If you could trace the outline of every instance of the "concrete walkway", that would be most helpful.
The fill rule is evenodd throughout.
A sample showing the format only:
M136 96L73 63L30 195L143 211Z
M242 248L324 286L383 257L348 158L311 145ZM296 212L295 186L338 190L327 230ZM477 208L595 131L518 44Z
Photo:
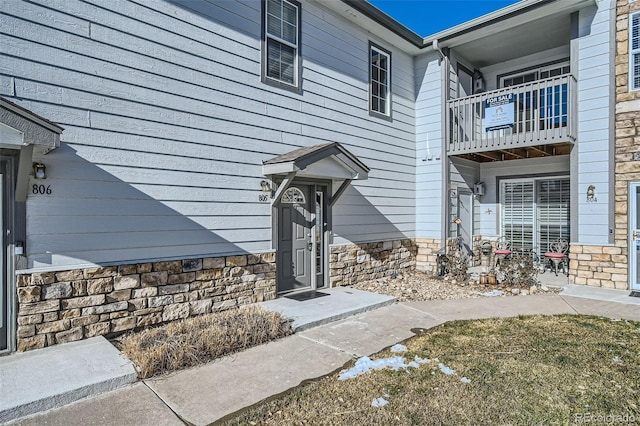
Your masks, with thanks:
M344 364L357 357L372 354L414 335L411 330L418 328L427 329L447 321L461 319L475 319L536 314L586 314L640 321L640 298L627 297L629 292L594 291L583 287L585 294L580 294L580 289L568 289L565 294L418 302L396 303L334 322L311 328L281 340L247 350L202 366L143 382L37 415L20 419L11 424L21 425L130 424L144 425L171 424L184 424L207 425L296 386L306 380L317 378L343 368Z

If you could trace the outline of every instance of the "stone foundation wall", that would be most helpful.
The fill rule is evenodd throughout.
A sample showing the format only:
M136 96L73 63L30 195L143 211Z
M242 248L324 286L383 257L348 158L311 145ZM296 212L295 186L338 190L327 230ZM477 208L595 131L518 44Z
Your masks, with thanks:
M404 239L401 240L358 244L354 245L332 246L330 250L330 287L349 285L414 270L416 266L416 260L417 248L414 240Z
M416 240L417 250L416 265L416 269L423 272L430 273L435 275L436 269L436 261L437 253L441 248L441 239L428 239L420 238Z
M275 252L234 256L120 265L53 272L36 273L18 276L18 350L23 351L101 335L111 335L146 326L232 308L240 305L276 298Z
M627 256L622 254L624 250L620 247L584 245L572 244L570 247L569 260L570 258L570 282L574 284L584 284L594 286L621 289L625 289L628 287L627 278Z

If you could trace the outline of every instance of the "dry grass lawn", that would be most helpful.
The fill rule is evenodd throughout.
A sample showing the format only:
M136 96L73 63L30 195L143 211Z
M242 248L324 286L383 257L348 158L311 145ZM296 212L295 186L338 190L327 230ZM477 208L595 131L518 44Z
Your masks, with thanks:
M269 312L257 307L250 306L237 309L185 319L162 326L128 334L120 338L116 344L138 368L139 378L146 378L207 362L219 357L280 338L292 333L290 323L278 313Z
M348 380L338 380L338 373L295 389L281 397L248 410L227 423L235 425L298 425L302 424L345 425L551 425L580 424L580 414L587 413L593 415L591 424L607 415L623 416L640 424L640 323L605 319L595 317L562 315L545 317L538 316L477 321L458 321L445 324L406 341L408 352L402 354L409 360L417 356L433 360L416 368L394 371L388 369L372 371ZM372 407L372 400L383 397L389 403L382 407ZM438 366L438 361L457 372L453 375L444 374ZM371 359L385 358L398 355L386 350ZM469 378L471 383L462 383L461 377Z

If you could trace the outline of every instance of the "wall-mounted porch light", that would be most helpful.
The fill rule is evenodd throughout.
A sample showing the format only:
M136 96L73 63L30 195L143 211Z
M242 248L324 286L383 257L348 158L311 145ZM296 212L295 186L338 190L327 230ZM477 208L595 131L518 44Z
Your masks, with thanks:
M474 192L474 195L481 196L485 194L485 185L482 181L475 183L473 188Z
M593 185L589 185L587 189L586 198L587 198L587 202L597 202L597 199L595 191L595 186Z
M33 174L34 178L39 179L46 179L46 166L42 163L35 162L37 163L33 163L32 168L33 166Z
M260 183L260 185L262 192L271 192L272 190L270 183L266 180L261 180Z

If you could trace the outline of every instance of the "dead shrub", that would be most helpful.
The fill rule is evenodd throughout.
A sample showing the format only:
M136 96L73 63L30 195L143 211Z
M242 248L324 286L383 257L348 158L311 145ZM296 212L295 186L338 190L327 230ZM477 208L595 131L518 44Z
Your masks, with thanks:
M286 336L292 333L290 322L278 313L268 312L260 308L252 306L181 320L159 327L131 333L120 338L116 345L137 365L139 378L145 378L201 364L231 353L239 351Z

